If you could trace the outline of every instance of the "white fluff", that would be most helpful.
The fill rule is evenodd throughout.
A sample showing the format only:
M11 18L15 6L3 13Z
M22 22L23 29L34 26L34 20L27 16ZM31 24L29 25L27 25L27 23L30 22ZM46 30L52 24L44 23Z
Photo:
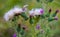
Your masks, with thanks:
M29 15L34 16L34 11L36 10L32 9L33 10L29 11Z
M38 9L33 9L30 11L29 12L30 15L42 15L41 11L44 9L39 8L41 9L36 8Z
M40 9L35 9L34 14L36 15L40 15Z
M8 20L14 16L14 12L12 8L11 10L6 13L5 13L4 17L5 21L10 21Z
M14 14L19 13L20 13L24 12L22 8L20 8L17 6L14 7L14 8L10 10L6 13L5 12L4 18L7 22L8 21L14 17Z
M22 8L16 7L13 8L15 14L16 13L22 13L23 12Z

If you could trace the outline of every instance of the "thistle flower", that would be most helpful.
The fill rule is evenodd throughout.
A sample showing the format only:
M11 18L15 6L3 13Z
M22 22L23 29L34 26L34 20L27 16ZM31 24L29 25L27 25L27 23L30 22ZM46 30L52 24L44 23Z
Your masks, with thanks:
M17 6L16 5L13 9L15 13L19 13L23 12L22 8L21 8Z
M16 37L17 36L15 32L13 35L13 37Z
M21 15L26 21L28 18L25 13L27 8L26 7L25 5L23 8L16 7L14 8L15 16Z
M44 10L40 8L40 15L44 14Z
M10 10L6 13L5 12L4 18L7 22L8 21L14 17L14 15L17 16L21 14L21 13L25 11L23 9L18 7L19 6L16 6Z
M58 17L56 16L55 15L54 20L58 20Z
M19 15L23 12L25 11L21 10L23 9L17 6L15 6L13 10L14 10L15 16L18 16Z
M36 16L43 15L44 11L43 9L31 9L33 10L29 11L30 17L30 21L29 21L32 25L33 21L34 23L33 16L38 15Z
M41 9L33 9L29 12L31 16L32 15L34 16L37 15L43 15L44 11L44 10L40 8Z
M26 12L27 6L29 5L24 5L23 8L21 8L17 6L15 6L13 10L14 10L15 13L19 13Z
M7 22L8 21L13 18L15 14L18 14L24 11L22 9L18 7L15 7L13 8L6 13L5 12L4 18Z
M32 9L33 10L29 11L29 15L31 16L34 16L34 11L36 10Z
M37 15L43 15L44 11L44 10L40 8L41 9L35 9L35 10L34 14Z
M39 30L40 28L40 24L37 24L36 29Z
M14 14L14 12L12 8L11 10L10 10L6 13L5 13L4 17L5 21L8 21L13 18Z

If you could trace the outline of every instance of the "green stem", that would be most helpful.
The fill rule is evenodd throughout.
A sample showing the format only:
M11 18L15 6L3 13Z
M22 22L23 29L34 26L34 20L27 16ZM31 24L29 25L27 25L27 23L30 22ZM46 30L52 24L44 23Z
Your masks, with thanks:
M19 32L17 32L18 34L17 33L18 37L19 37Z

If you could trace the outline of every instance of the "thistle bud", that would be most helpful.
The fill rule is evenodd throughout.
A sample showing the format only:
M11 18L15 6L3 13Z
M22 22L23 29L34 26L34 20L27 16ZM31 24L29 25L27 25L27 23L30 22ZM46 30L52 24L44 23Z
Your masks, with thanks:
M55 17L59 11L60 10L56 10L56 11L53 15L53 17Z
M27 15L23 12L22 11L21 15L26 21L28 19Z
M46 15L46 17L49 17L51 13L52 9L51 11L51 7Z
M48 18L48 21L58 20L58 16L57 18L56 16L52 18Z
M30 16L30 21L29 19L30 24L33 24L34 20L33 22L33 18L34 17Z
M37 0L38 3L40 0Z
M15 34L14 32L13 37L17 37L16 32Z
M49 22L54 20L54 18L48 18L48 20Z
M51 11L53 10L49 9L49 13L51 13Z
M21 35L24 35L24 31L23 28L20 32Z
M37 24L36 29L39 30L40 28L40 24Z
M43 15L44 14L44 10L40 8L40 15Z
M54 20L58 20L58 17L56 16L55 15Z
M20 32L21 28L21 25L20 27L21 24L18 24L17 31L18 32Z

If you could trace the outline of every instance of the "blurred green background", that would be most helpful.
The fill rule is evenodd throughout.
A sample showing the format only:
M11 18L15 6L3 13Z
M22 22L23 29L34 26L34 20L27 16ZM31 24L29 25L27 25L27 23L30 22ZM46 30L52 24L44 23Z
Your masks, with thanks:
M50 2L48 0L39 0L42 1L44 3L41 5L41 2L37 2L36 0L0 0L0 37L3 37L2 35L3 35L4 32L5 32L5 30L9 28L12 27L12 24L11 24L9 22L7 23L4 21L3 17L4 15L9 9L13 8L15 5L19 5L21 8L23 5L28 4L29 6L28 6L28 9L32 9L32 8L39 8L43 6L45 10L48 11L50 7L52 9L52 13L55 12L58 9L60 10L60 0L54 0L52 2ZM59 19L58 19L58 21L55 28L56 30L53 37L60 37L60 11L59 12L58 15L57 15ZM9 24L8 23L9 23Z

